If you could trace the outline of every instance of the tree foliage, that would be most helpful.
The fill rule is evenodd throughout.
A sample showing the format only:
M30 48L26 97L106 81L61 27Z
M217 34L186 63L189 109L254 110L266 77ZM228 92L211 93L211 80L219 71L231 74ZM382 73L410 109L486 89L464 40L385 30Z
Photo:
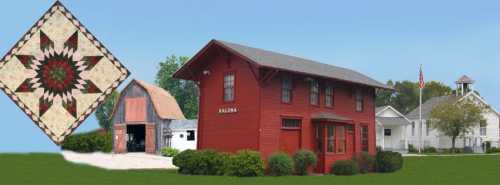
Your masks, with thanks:
M418 107L419 103L419 87L418 82L406 81L398 81L394 82L389 80L386 85L393 86L395 90L394 92L388 91L378 91L376 101L376 106L381 106L390 105L402 113L406 114ZM440 82L431 81L426 83L425 87L423 90L422 98L423 102L424 102L431 98L451 94L453 90L448 86Z
M105 100L101 105L97 107L95 114L96 117L100 126L108 131L112 128L112 115L111 115L115 105L117 102L119 97L119 93L115 91L113 91Z
M188 61L189 57L179 57L172 55L167 57L165 61L159 63L160 68L156 75L156 79L155 81L158 86L170 92L174 96L178 103L186 118L191 119L197 118L198 114L198 102L199 92L198 87L195 82L191 81L184 80L178 79L174 79L172 76L180 67Z
M481 115L484 107L475 104L468 100L464 100L461 102L444 102L436 106L431 112L431 121L430 123L431 127L436 129L445 135L452 139L452 152L455 148L455 142L458 136L462 136L472 131L472 128L480 124L484 123L485 118Z

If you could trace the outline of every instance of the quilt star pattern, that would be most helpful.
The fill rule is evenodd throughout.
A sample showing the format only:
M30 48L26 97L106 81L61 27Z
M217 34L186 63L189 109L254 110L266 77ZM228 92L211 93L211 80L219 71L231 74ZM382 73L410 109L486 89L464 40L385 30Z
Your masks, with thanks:
M129 76L129 72L67 9L58 0L16 44L0 61L0 87L30 119L58 145L81 124L115 88Z

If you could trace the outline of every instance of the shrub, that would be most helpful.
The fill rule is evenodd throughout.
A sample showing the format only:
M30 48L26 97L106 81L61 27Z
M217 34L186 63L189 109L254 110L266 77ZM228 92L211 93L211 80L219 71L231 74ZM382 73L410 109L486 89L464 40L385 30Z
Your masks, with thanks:
M175 157L178 153L179 155L179 150L174 148L169 147L165 147L161 149L161 154L162 156L171 157Z
M359 171L358 165L355 161L351 160L339 160L341 161L337 161L332 165L331 169L331 173L335 174L336 175L354 175L358 173Z
M492 147L490 149L485 152L489 153L500 153L500 148Z
M491 147L491 142L490 141L487 141L481 145L485 145L484 146L486 153L490 153L488 152L491 151L492 145Z
M413 146L415 145L409 144L408 147L408 152L411 153L418 153L418 150Z
M178 172L184 174L193 174L193 173L195 169L194 161L196 156L196 151L192 150L186 150L182 152L181 152L173 158L173 164L178 167Z
M293 157L295 168L295 172L299 175L307 175L307 173L308 169L317 163L317 156L313 152L308 150L302 149L303 150L299 150Z
M472 147L464 147L463 149L463 153L470 154L470 153L474 153L474 149L473 151Z
M263 160L262 160L259 152L247 150L243 150L235 154L230 157L228 162L227 165L227 175L242 177L262 176L264 173L264 164Z
M433 147L427 146L425 148L424 146L423 152L426 153L437 153L437 149Z
M376 168L378 172L393 172L398 170L402 168L403 163L403 159L401 154L396 152L385 151L383 152L379 152L376 154L375 165L376 163Z
M268 170L270 174L270 175L277 176L282 176L291 175L293 171L293 162L292 158L285 153L275 153L269 157L268 164Z
M92 132L76 134L71 135L66 138L61 145L62 150L67 150L84 153L89 153L99 151L103 152L108 153L112 151L112 133L103 133L94 131Z
M194 156L194 161L192 164L194 165L194 169L193 174L198 175L223 175L225 171L225 162L227 161L227 157L224 155L213 150L204 150L200 151L197 151Z
M372 172L374 170L375 164L375 160L373 156L366 152L362 152L354 156L353 159L357 164L359 169L359 172L364 173Z

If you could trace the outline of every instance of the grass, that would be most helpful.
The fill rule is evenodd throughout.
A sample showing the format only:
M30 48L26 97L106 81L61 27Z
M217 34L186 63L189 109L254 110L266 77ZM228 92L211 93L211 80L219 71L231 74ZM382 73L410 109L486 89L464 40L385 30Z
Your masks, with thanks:
M405 158L405 164L403 170L389 174L372 174L352 176L317 176L299 177L295 176L285 177L270 177L248 178L208 176L191 176L179 175L175 171L161 170L110 171L83 165L77 165L67 162L59 154L0 154L0 184L13 185L101 185L170 185L196 185L200 184L207 185L300 185L322 185L326 184L347 185L470 185L474 184L489 185L500 185L500 156L469 156L447 157L411 157Z

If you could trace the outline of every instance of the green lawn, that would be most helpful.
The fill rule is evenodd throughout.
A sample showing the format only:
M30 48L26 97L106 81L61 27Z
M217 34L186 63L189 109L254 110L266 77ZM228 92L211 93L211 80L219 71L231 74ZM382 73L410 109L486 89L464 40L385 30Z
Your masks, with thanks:
M487 185L500 185L500 156L424 157L413 157L405 158L405 165L403 170L390 174L372 174L347 177L333 176L285 177L270 177L248 178L205 176L191 176L179 175L175 171L157 170L131 171L109 171L87 166L71 164L67 162L58 154L0 154L0 184L11 185L97 185L101 184L108 185L157 185L161 184L182 185L186 184L193 185L230 185L234 184L249 185L320 185L325 184L348 185L472 185L476 184Z

